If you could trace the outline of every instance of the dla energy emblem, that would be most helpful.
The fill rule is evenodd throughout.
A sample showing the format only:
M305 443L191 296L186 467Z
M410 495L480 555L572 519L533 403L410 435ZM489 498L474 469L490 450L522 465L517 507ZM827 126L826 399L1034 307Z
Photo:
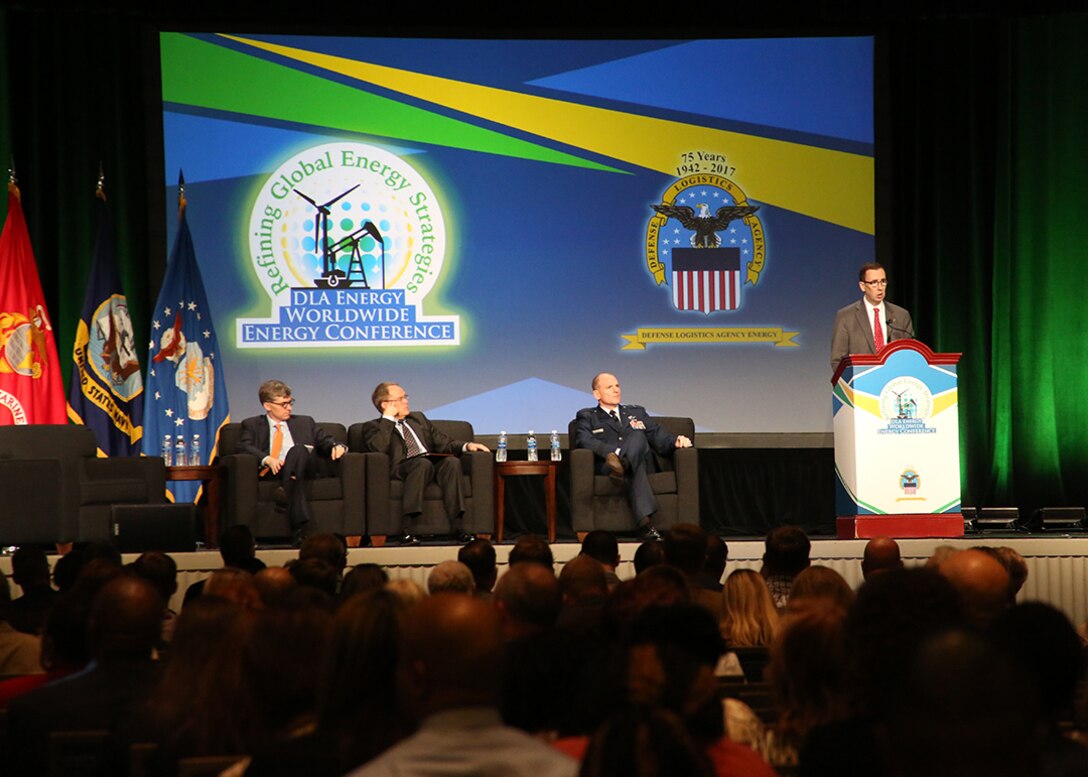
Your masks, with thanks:
M339 142L314 146L287 159L264 182L253 206L248 233L252 267L273 304L270 319L237 319L237 342L239 348L407 346L459 345L460 339L459 316L424 316L422 304L440 277L446 250L446 232L441 206L427 181L409 163L383 149L362 143Z

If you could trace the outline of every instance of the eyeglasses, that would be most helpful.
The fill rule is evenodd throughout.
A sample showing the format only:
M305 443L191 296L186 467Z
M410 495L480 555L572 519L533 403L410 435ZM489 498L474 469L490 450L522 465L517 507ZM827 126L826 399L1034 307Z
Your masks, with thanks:
M281 407L292 407L295 403L296 400L294 398L290 398L282 401L276 402L271 401L268 403Z
M399 397L389 397L384 401L388 402L397 403L408 400L409 396L405 394Z
M887 285L887 279L877 279L879 280L867 281L863 281L861 282L867 285L872 286L882 287Z

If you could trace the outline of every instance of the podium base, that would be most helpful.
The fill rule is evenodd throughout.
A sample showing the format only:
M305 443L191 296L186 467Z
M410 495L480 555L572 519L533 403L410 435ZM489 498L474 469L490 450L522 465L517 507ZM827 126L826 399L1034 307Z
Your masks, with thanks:
M837 539L868 539L878 536L887 536L893 538L927 538L960 537L964 536L964 523L961 513L946 513L940 514L863 515L859 516L841 516L836 519Z

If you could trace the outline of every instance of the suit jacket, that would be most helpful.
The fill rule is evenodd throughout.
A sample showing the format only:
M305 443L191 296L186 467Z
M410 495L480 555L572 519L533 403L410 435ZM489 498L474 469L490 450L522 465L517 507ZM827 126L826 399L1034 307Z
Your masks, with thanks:
M634 405L619 405L617 409L621 420L619 425L599 406L579 410L576 419L576 446L592 450L601 461L606 455L620 447L627 429L641 428L644 432L651 448L659 454L665 456L670 456L675 448L676 436L670 434L649 417L642 406ZM603 461L598 463L603 467Z
M391 471L395 472L407 453L404 440L396 428L396 424L383 417L364 423L363 434L364 443L369 451L387 454L390 459ZM432 424L422 412L410 412L405 419L406 424L413 430L428 452L461 454L466 441L454 440Z
M863 299L857 301L839 310L836 315L831 346L831 365L832 371L836 370L842 358L852 354L872 354L876 353L871 324L868 317L867 309ZM911 317L907 310L885 300L885 338L886 344L895 340L914 338L914 332Z
M295 445L311 445L316 453L329 456L336 443L332 436L317 425L311 416L293 415L286 422ZM242 451L256 456L259 464L271 452L271 434L266 414L245 419L242 423L239 447Z

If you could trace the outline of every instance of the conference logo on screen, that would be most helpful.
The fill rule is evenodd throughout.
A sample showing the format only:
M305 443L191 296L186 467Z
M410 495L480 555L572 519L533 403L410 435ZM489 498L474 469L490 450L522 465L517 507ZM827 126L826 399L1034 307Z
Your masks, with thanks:
M660 202L649 203L650 215L645 234L645 265L662 294L662 303L676 311L707 316L735 314L743 308L744 296L756 286L767 261L765 230L757 213L761 206L751 203L739 185L728 176L737 171L721 153L693 151L682 154L676 171L681 175L662 193ZM649 345L770 343L776 346L798 346L792 339L799 333L773 327L643 327L631 334L624 334L624 350L643 349Z
M236 320L238 348L438 346L455 346L460 344L460 318L455 315L424 315L424 301L441 276L447 245L445 220L439 199L423 175L402 158L376 146L354 142L336 142L314 146L284 159L262 184L252 209L248 232L251 266L271 302L271 317Z

